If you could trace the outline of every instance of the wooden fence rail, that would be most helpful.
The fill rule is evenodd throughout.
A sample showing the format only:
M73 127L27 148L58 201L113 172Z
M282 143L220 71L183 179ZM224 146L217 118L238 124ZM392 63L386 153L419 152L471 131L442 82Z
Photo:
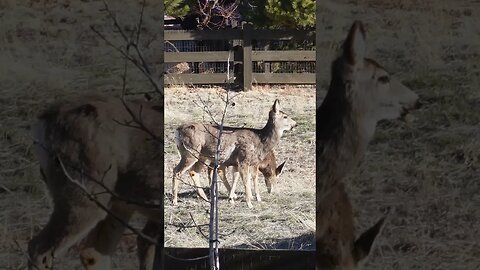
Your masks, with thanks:
M252 49L252 41L257 40L302 41L315 41L315 31L285 30L256 30L249 24L245 24L241 29L209 30L197 31L169 30L165 30L165 40L170 42L181 41L219 40L236 42L237 46L230 50L220 51L194 52L165 52L165 63L199 62L203 63L208 62L218 62L231 64L234 68L233 75L226 72L213 73L165 74L165 84L169 85L176 84L220 84L231 83L236 84L246 90L251 90L253 83L264 84L315 84L315 72L309 72L285 73L267 72L254 72L253 68L254 62L315 62L315 51L299 50L293 50L277 51L269 50L257 51Z
M262 250L240 249L225 249L221 248L219 252L220 263L221 269L232 270L315 270L315 251L311 250ZM193 258L197 258L205 256L209 254L208 248L165 248L165 270L203 270L210 269L208 257L200 260L190 260Z

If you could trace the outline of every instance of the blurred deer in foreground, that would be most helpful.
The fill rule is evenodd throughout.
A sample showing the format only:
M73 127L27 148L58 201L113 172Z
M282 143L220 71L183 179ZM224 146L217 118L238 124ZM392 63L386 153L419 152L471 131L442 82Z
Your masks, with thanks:
M316 168L317 178L316 182L317 192L316 238L317 250L316 261L317 269L355 269L359 264L369 253L375 239L383 225L383 218L372 227L355 240L352 209L351 203L343 183L343 179L358 163L364 155L366 148L374 133L377 122L383 119L394 119L404 115L417 105L418 96L412 91L390 76L386 70L374 60L365 57L365 31L361 22L356 21L352 26L344 43L342 53L332 64L330 87L322 104L317 110L316 118L317 126L317 164Z
M234 167L234 173L238 172L243 182L245 188L246 200L248 207L253 207L251 200L253 197L251 191L251 178L253 173L253 179L257 200L261 201L260 194L258 190L258 172L260 165L279 142L284 131L290 130L297 124L288 115L280 110L280 102L276 99L269 113L269 119L263 129L224 127L220 142L219 165L220 172L219 174L230 193L230 198L234 200L234 189L229 187L228 181L225 176L225 171L227 167ZM213 164L218 142L219 127L217 126L199 123L184 124L175 130L175 139L181 158L179 164L175 167L173 172L172 187L173 203L178 204L178 186L179 182L178 177L185 172L188 171L199 194L202 198L207 199L200 185L199 175L205 164ZM235 177L233 185L234 187L236 182Z
M126 226L115 218L122 219L126 224L134 212L140 212L149 219L144 229L144 234L156 240L163 230L163 209L151 206L163 199L163 170L164 166L163 151L163 103L156 105L152 102L136 101L127 101L124 105L119 98L95 97L87 97L69 102L63 101L52 105L39 116L33 131L36 142L35 146L42 174L54 204L53 212L47 224L30 242L28 248L30 269L54 269L54 259L86 236L87 238L81 249L81 261L86 269L111 269L111 256ZM140 259L145 260L144 250L138 247ZM101 209L97 203L102 205L107 209Z

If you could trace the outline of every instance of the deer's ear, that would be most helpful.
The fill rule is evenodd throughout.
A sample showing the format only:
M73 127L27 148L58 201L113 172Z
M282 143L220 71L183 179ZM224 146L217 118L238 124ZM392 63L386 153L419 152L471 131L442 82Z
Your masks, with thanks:
M274 103L272 108L275 113L278 113L280 110L280 102L277 98Z
M355 241L354 245L353 256L356 264L357 263L368 256L375 240L381 231L384 225L385 217L382 217L376 224L366 231Z
M352 65L363 65L366 47L365 36L365 32L363 24L359 21L355 21L351 27L347 37L343 45L343 54L348 63Z
M279 176L282 172L283 169L286 162L285 160L283 163L279 165L276 169L276 176Z

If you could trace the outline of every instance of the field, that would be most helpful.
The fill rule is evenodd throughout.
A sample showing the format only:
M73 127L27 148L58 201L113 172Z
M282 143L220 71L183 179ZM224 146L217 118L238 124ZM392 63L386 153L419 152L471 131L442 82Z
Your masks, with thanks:
M37 114L49 103L63 97L89 93L99 93L119 95L122 86L123 60L112 48L108 46L89 28L92 24L118 47L124 44L118 33L114 33L111 22L103 8L102 1L24 1L0 1L0 27L2 35L0 39L0 83L1 87L0 102L0 240L0 269L25 269L27 260L26 251L28 240L40 230L48 220L51 209L49 196L45 191L39 172L38 163L34 158L31 149L33 141L30 135L30 127ZM164 71L159 68L160 21L162 14L158 14L159 9L155 1L148 1L141 38L146 58L150 60L152 71L157 75ZM114 262L115 269L137 269L135 236L126 233L125 239L119 246ZM110 6L113 11L122 11L118 19L127 30L137 23L140 6L137 1L111 1ZM128 77L128 92L143 92L153 90L143 75L130 66ZM83 269L78 258L78 251L75 246L65 256L58 258L55 269Z
M226 190L221 184L220 214L219 221L220 234L226 235L220 238L222 247L271 248L288 248L301 249L312 248L315 211L315 174L314 170L315 160L315 88L294 88L288 87L284 89L261 89L235 96L232 101L236 106L229 106L225 124L229 126L240 126L262 128L268 119L268 112L276 98L280 99L281 108L299 125L292 131L286 132L275 150L278 164L286 160L284 170L280 176L276 192L268 195L262 176L258 179L262 197L262 203L253 202L254 208L248 209L243 196L239 196L234 206L228 202ZM166 192L171 193L171 177L173 168L180 160L173 138L174 129L181 124L196 121L211 122L210 118L201 105L201 100L205 100L213 114L220 119L224 104L220 97L225 96L220 89L198 89L187 91L183 89L166 89L165 102L166 106L165 121L166 142L165 147L165 170ZM165 208L167 228L165 232L166 236L166 246L195 247L208 247L208 241L194 228L185 229L181 226L192 225L191 214L196 224L207 224L209 220L209 204L199 199L195 196L179 197L179 206L172 206L168 201ZM192 193L193 189L187 185L180 185L180 192ZM242 194L245 190L240 183L237 187L237 193ZM201 227L202 231L208 236L208 227ZM203 178L204 185L208 184L205 171ZM182 178L187 182L189 176L185 174Z
M44 188L36 161L31 150L33 141L30 135L30 127L35 117L46 105L54 100L86 93L99 93L119 95L122 85L123 61L113 49L107 45L90 30L89 26L93 25L115 44L123 45L121 38L114 33L100 0L88 3L69 1L3 1L0 8L4 12L1 18L2 40L0 81L2 86L0 98L1 109L0 168L0 269L23 269L26 265L26 251L28 240L40 230L47 221L51 210L50 199ZM267 194L262 176L260 180L263 203L254 203L254 209L248 210L242 197L243 189L241 185L236 189L240 196L234 207L223 197L220 202L222 216L220 222L222 246L239 246L257 248L275 247L292 248L311 248L314 223L314 124L315 92L313 88L281 88L275 89L262 89L238 96L234 99L235 107L229 108L227 123L231 125L258 127L263 127L269 109L276 97L281 100L282 109L291 115L299 124L298 128L285 134L284 140L277 150L278 161L287 161L276 194ZM221 104L217 94L218 89L194 89L177 88L167 89L166 106L166 192L171 190L170 173L178 158L172 139L174 126L184 122L203 119L203 111L191 102L201 96L217 106ZM179 207L172 207L170 202L166 200L166 244L170 246L207 246L208 242L193 228L179 230L179 225L191 223L189 212L198 224L205 224L207 207L194 196L187 195L191 190L186 186L182 186ZM146 7L145 26L141 38L145 47L144 52L157 75L163 71L158 68L158 22L160 14L155 14L156 8L153 4ZM135 236L127 232L113 261L115 269L135 269L137 265ZM134 3L111 5L112 10L123 11L118 21L130 27L138 21L139 6ZM131 68L128 73L128 93L147 92L152 89L143 75ZM82 269L78 256L78 248L74 246L66 255L57 258L55 269ZM139 227L143 218L139 217L132 225Z
M347 181L353 203L357 234L366 229L388 211L388 221L364 269L480 269L480 236L479 232L480 202L480 125L480 37L478 29L480 22L480 3L476 1L419 1L409 0L387 1L343 1L321 1L320 6L321 59L317 60L320 67L328 67L353 20L360 19L366 24L368 54L419 94L423 107L412 114L417 119L409 125L399 121L382 122L379 126L363 162ZM321 69L320 101L329 84L329 69Z
M412 114L416 120L408 124L398 121L381 122L363 162L347 181L353 204L357 232L363 231L388 211L388 220L364 269L480 269L480 124L480 3L476 0L396 0L392 1L358 0L325 1L319 11L322 55L317 64L321 66L318 105L328 87L330 63L353 20L360 19L366 23L368 54L420 95L423 107ZM85 93L100 93L116 95L120 94L123 60L88 28L93 24L117 45L123 42L113 31L100 1L55 1L8 0L0 2L0 63L0 258L0 269L24 269L26 265L26 246L28 241L46 222L51 209L49 197L45 192L31 148L30 126L37 113L48 103L60 98ZM301 124L296 130L286 134L277 151L278 161L288 160L285 170L281 177L277 194L268 194L260 178L263 203L254 202L254 209L248 209L242 197L243 187L236 188L240 196L234 207L223 196L220 201L221 215L222 246L310 248L314 214L313 129L313 90L303 88L261 88L237 97L235 106L229 108L228 125L261 127L266 119L266 113L276 97L280 98L285 111ZM219 106L218 89L195 89L175 88L166 90L166 192L170 193L170 172L179 158L171 140L173 128L178 124L206 117L202 109L193 103L200 96ZM205 206L187 186L182 185L179 206L174 207L166 200L167 246L207 246L207 241L194 229L177 227L190 222L190 212L198 225L206 222ZM158 67L160 16L155 5L149 4L142 38L146 55L157 75L162 72ZM133 269L137 268L135 237L127 232L114 257L114 269ZM135 1L112 2L112 9L122 11L119 21L130 26L137 22L139 7ZM145 77L131 68L128 78L128 92L142 92L152 90ZM81 269L77 248L73 247L64 257L58 258L56 269Z

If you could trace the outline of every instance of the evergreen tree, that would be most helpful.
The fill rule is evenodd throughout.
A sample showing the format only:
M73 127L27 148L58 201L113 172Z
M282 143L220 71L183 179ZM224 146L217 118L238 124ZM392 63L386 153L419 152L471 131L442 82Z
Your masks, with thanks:
M315 0L251 0L247 1L243 0L241 6L241 13L247 21L252 22L257 28L284 29L309 29L315 27L315 15L316 9Z
M187 15L190 11L192 9L190 9L188 1L182 0L164 0L165 14L170 16L177 17L183 17Z

